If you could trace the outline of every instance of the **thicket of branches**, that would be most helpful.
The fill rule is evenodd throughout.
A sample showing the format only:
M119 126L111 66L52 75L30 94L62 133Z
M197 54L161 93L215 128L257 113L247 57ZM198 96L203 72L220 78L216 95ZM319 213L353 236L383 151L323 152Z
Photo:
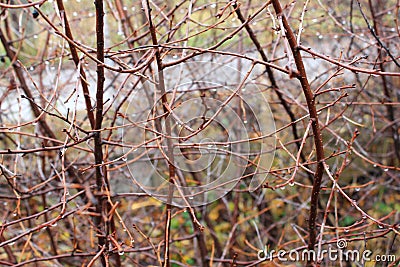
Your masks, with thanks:
M36 2L13 0L2 0L0 32L0 150L1 198L0 266L273 266L283 263L273 254L274 261L260 259L260 250L314 250L318 252L337 245L338 240L346 241L346 249L372 250L375 255L397 255L397 261L386 261L386 267L399 264L400 178L400 115L399 0L294 1L131 1L43 0ZM238 183L221 198L202 206L193 204L189 193L166 187L157 201L138 181L147 175L146 165L140 165L140 152L149 154L157 173L171 183L199 187L205 181L216 179L233 166L225 164L226 157L244 168L239 177L227 175ZM204 157L214 151L219 158L201 170L183 170L183 161ZM269 170L261 164L261 144L272 136L275 147L267 153L276 155ZM266 101L242 102L240 97L254 91L244 90L248 80L260 90ZM210 82L185 89L168 87L197 75ZM233 125L228 129L229 120L212 120L224 112L237 114L244 126ZM267 101L276 126L272 132L261 132L267 117ZM249 157L245 160L236 153L235 146L242 142L249 144ZM339 266L326 258L301 262L308 265ZM218 69L206 69L204 62L215 62L222 70L233 69L227 76L220 76ZM248 190L249 179L262 176L262 186L254 191ZM248 134L237 142L224 136L233 136L243 130ZM175 206L173 198L181 198L180 207ZM183 103L192 103L187 107L179 109ZM213 106L213 100L219 100L220 105ZM149 184L156 179L150 174ZM362 266L360 261L351 266Z

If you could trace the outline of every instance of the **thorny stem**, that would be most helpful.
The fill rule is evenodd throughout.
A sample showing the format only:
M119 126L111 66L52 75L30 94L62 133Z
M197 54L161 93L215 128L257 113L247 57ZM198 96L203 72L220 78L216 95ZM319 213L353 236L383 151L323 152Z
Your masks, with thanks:
M314 249L316 238L316 219L318 211L318 200L322 179L324 167L323 168L324 151L321 132L319 125L317 112L315 103L315 99L310 87L300 51L299 51L295 36L284 14L281 6L279 0L272 0L272 3L278 18L282 20L282 24L284 27L285 34L290 47L293 54L298 73L296 77L300 82L306 99L311 121L311 126L313 130L317 161L317 166L314 177L309 216L309 232L308 247L310 250Z

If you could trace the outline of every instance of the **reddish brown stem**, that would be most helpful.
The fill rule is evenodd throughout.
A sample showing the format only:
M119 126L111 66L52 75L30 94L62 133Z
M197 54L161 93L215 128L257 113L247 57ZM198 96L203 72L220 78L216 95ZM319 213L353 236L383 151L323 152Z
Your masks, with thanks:
M107 186L106 175L106 170L104 166L102 166L103 160L103 156L101 135L101 131L103 116L103 103L104 83L105 79L104 74L104 66L100 64L97 64L97 78L96 101L96 109L95 130L98 130L94 137L94 153L96 168L95 167L97 197L96 210L97 216L95 217L95 221L98 232L98 242L99 249L103 248L106 244L106 240L107 242L104 218L103 214L105 214L104 208L105 208L103 196L104 186ZM96 45L97 52L96 57L99 62L104 62L104 11L103 0L95 0L96 14ZM106 259L105 254L101 252L101 260L103 267L108 266Z
M83 93L85 101L86 109L90 124L93 130L95 126L95 120L92 106L90 98L89 88L88 87L86 75L82 63L80 66L80 60L78 55L77 50L73 41L74 40L64 7L62 0L57 0L57 4L60 14L60 15L63 20L66 35L69 39L67 40L70 48L72 59L74 63L80 70L80 78L82 86Z
M281 18L285 33L294 58L298 73L296 77L300 82L305 96L310 117L314 138L314 142L316 150L317 162L317 166L314 177L311 199L309 218L309 232L308 247L310 250L314 249L316 238L316 219L318 211L318 200L323 174L323 167L324 151L321 132L319 125L317 112L315 102L314 95L310 87L300 51L294 34L284 14L281 6L279 0L272 0L272 3L279 20Z
M398 124L395 122L394 109L392 105L386 105L388 119L393 123L391 129L394 146L394 151L397 158L400 162L400 137L398 131ZM376 17L373 5L371 0L368 1L370 10L373 20L373 29L375 34L378 39L381 31L378 26L378 21ZM385 96L388 102L392 102L392 94L390 89L388 85L387 78L383 75L379 78L381 78ZM378 48L379 60L379 65L381 72L385 72L384 58L382 48ZM380 2L377 3L380 4ZM361 6L360 9L361 11Z
M290 107L288 103L284 98L282 92L280 91L273 72L271 66L265 65L266 72L271 83L271 87L273 88L281 104L285 110L289 117L291 121L292 132L295 140L301 140L297 130L296 118ZM269 60L256 36L249 23L245 24L246 21L239 7L234 2L233 6L237 15L239 19L245 26L245 28L250 38L255 46L261 57L265 62L269 62ZM302 161L305 163L306 159L303 152L301 150L300 154ZM300 148L300 142L295 142L298 149Z
M159 82L158 88L161 93L161 97L163 108L164 113L166 114L165 119L165 127L167 136L171 136L171 124L169 115L168 105L169 105L168 101L164 82L164 78L163 65L160 51L158 47L158 42L156 34L156 30L152 21L151 16L151 10L150 5L148 0L147 0L144 8L147 13L148 20L149 24L149 29L151 34L152 42L156 47L155 57L156 59ZM172 139L167 137L167 151L169 170L169 190L167 203L166 208L166 218L164 238L165 245L164 254L164 260L163 267L170 267L170 251L169 246L171 225L172 207L171 203L173 194L173 184L175 180L175 166L173 165L174 161L173 146Z

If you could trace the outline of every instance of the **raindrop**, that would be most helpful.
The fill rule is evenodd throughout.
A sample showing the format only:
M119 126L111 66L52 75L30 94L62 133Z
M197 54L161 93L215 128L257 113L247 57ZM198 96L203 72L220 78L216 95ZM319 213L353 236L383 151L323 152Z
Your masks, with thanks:
M127 10L129 9L125 6L124 5L123 10L127 11L125 10Z
M376 168L377 166L378 165L374 164L373 167Z
M35 39L39 38L37 37L39 36L35 34L33 37Z
M257 22L253 22L252 25L257 25Z
M131 246L134 246L135 241L133 240L135 239L131 239L130 243L131 241Z
M121 160L125 162L127 161L127 158L126 157L122 157Z
M35 69L32 65L29 69L31 71L33 71Z
M358 192L360 191L360 188L357 187L356 189L355 187L355 191Z
M176 59L178 58L178 55L174 55L173 58Z
M118 255L122 256L123 254L124 256L124 251L118 251Z
M222 147L227 148L229 147L229 144L227 144Z
M93 17L94 14L90 12L91 13L88 13L89 18L90 17Z
M3 202L3 205L6 206L8 205L8 202Z
M386 168L385 167L384 172L386 172L390 169Z
M62 157L64 155L67 150L67 148L62 148L60 151Z
M191 200L193 200L195 198L192 196L187 197Z
M210 6L211 8L215 8L216 6L215 2L214 4L211 4Z
M17 213L13 213L13 215L15 218L18 214Z
M211 144L207 146L210 148L212 148L214 146Z
M77 12L73 12L73 16L75 17L79 14Z
M379 224L378 223L378 228L382 229L383 227L383 225Z
M243 122L244 124L248 124L246 123L249 121L245 120Z
M294 180L293 182L292 180L290 183L289 181L289 186L294 186L295 184Z
M123 31L119 31L116 33L120 36L122 36L124 34Z
M137 9L134 7L132 7L131 10L134 11Z
M356 200L352 200L351 203L352 207L353 206L357 204L357 201Z
M348 231L350 230L346 228L344 231L346 233L350 232Z
M318 37L319 39L323 39L323 35L319 35Z
M12 242L7 245L11 246L15 245L15 243L17 242Z
M368 217L365 215L363 215L362 218L364 220Z
M311 21L315 23L318 22L318 19L315 18Z
M126 232L128 230L125 228L123 228L123 231Z
M68 190L66 193L67 196L71 194L70 193Z
M281 187L281 190L285 190L285 187Z
M56 223L49 225L52 227L53 227L57 226L57 222L54 222Z

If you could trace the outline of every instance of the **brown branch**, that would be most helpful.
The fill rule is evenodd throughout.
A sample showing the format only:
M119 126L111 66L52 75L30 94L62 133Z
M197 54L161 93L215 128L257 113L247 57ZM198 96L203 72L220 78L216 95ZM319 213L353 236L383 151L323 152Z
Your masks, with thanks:
M48 147L37 148L27 149L14 150L10 149L4 150L0 150L0 155L5 154L25 154L38 152L47 151L57 150L64 149L71 147L77 148L75 146L78 144L82 143L92 138L96 134L90 134L85 137L77 141L61 145L54 146Z
M95 127L95 120L91 103L89 90L86 75L82 64L80 64L80 60L77 51L76 47L69 23L62 0L57 0L57 4L61 18L63 21L66 36L70 39L67 40L70 48L72 58L75 65L79 69L80 73L80 78L84 97L85 101L86 109L90 124L92 129Z
M30 7L38 5L42 5L47 0L39 0L41 1L26 4L12 5L1 3L0 2L0 7L6 9L18 9Z
M288 103L284 98L282 93L280 90L278 85L271 67L265 64L265 68L272 87L277 96L281 104L284 108L289 117L291 122L292 131L295 141L300 139L297 129L296 118L290 107ZM245 26L245 28L250 38L255 46L261 57L265 62L270 62L255 34L251 27L249 23L245 23L246 21L239 7L234 0L232 5L235 9L236 14L239 19ZM300 149L300 142L296 142L296 146L300 152L300 156L303 162L307 161L304 154ZM312 176L307 176L310 177L312 180Z
M377 29L375 26L376 25L375 20L375 16L373 10L372 5L370 5L370 9L372 13L374 21L374 26L374 27L371 26L365 14L362 9L361 4L359 0L356 0L359 7L359 9L363 18L366 23L368 28L373 36L381 47L386 51L389 56L397 66L398 67L400 68L400 65L390 51L383 43L379 37L378 34Z
M99 252L105 247L107 242L105 224L103 215L107 213L104 209L105 208L103 196L104 186L108 185L105 166L101 166L103 160L103 156L101 135L102 131L96 131L94 138L94 153L96 168L95 166L96 187L96 191L94 195L97 195L96 212L100 216L95 216L95 222L97 229ZM104 63L104 11L103 0L95 0L96 16L96 58L99 62ZM103 114L103 105L104 83L105 79L104 72L104 65L100 64L97 64L97 78L96 101L96 109L95 130L99 130L102 128ZM101 260L103 267L108 266L106 255L101 252Z
M395 121L394 110L392 105L386 105L388 120L393 123L391 130L393 141L394 147L393 147L398 160L400 161L400 137L398 131L398 125ZM387 51L393 60L393 56L389 53L387 48L381 44L379 37L380 32L378 27L377 20L371 0L368 1L370 10L373 20L373 30L371 27L365 15L362 10L360 3L357 1L359 5L360 10L365 20L368 25L368 28L370 28L371 32L381 45ZM390 102L392 101L392 94L389 88L386 76L381 75L382 84L385 96L387 101ZM383 56L381 49L378 49L379 61L379 66L381 71L385 71ZM398 67L400 65L395 61L394 61Z
M164 260L163 267L170 267L170 251L169 247L170 243L171 219L172 211L172 205L171 205L173 194L174 187L173 183L175 180L175 170L174 161L173 144L171 138L167 138L167 153L169 169L169 185L167 202L166 209L165 227L164 240L165 247L164 252ZM171 136L172 131L171 128L170 116L168 116L169 112L169 105L167 97L166 92L164 81L164 73L163 71L164 67L162 62L160 50L156 46L155 57L157 65L158 77L158 88L161 93L161 97L163 108L164 113L166 114L165 119L165 128L167 136ZM143 8L147 17L153 45L158 46L158 42L156 34L156 30L152 21L151 14L151 10L150 5L148 0L146 0L146 3L143 3Z
M316 219L318 211L318 200L322 179L324 168L323 164L324 154L324 150L317 112L314 95L310 87L300 51L294 34L284 14L281 6L279 0L272 0L272 3L278 18L282 23L285 29L280 29L284 32L290 47L293 54L298 73L295 77L300 81L306 100L311 122L312 130L313 130L317 161L317 167L315 172L310 206L309 221L309 234L308 247L310 250L314 249L316 238Z
M381 76L393 76L400 77L400 73L398 72L387 72L379 70L360 68L352 66L348 64L343 63L328 56L326 56L311 49L301 45L297 45L297 50L302 50L312 55L313 56L320 58L326 61L336 65L344 68L345 69L352 71L356 73L364 73L372 75Z
M27 84L22 71L22 67L20 62L18 61L17 56L11 48L3 33L2 29L0 27L0 39L6 51L7 56L10 60L12 62L12 66L20 83L21 88L29 99L33 99L33 96ZM56 139L56 136L47 123L42 113L37 106L30 102L30 105L35 117L39 118L39 124L43 127L43 132L47 134L51 138Z

